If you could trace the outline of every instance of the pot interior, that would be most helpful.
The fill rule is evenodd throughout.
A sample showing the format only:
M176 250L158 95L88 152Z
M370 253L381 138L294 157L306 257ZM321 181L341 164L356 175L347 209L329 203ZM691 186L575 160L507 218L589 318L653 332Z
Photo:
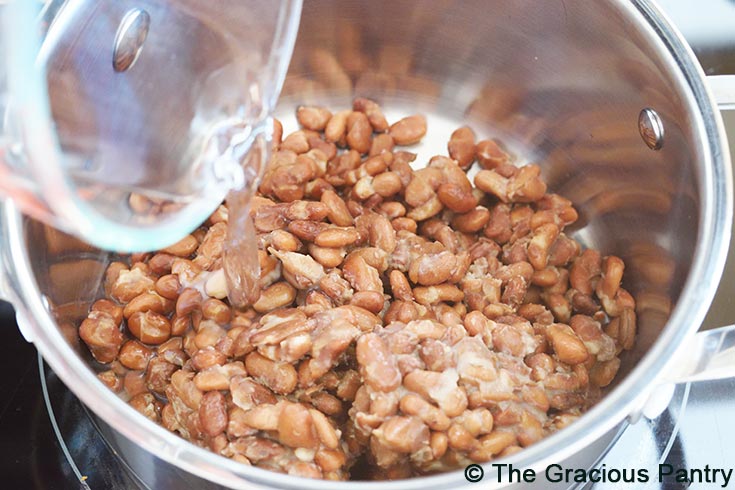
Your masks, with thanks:
M429 116L429 132L415 165L424 165L433 154L446 153L446 140L453 129L468 123L480 138L498 138L521 161L538 163L551 190L572 200L581 217L569 232L584 245L623 258L626 264L624 285L638 301L639 335L635 349L623 358L623 373L645 354L662 330L688 275L698 239L700 211L701 145L680 85L653 45L604 2L553 2L543 5L530 1L491 3L479 1L433 1L430 8L418 9L410 2L308 1L304 7L296 48L276 115L289 122L299 104L322 104L331 108L348 108L355 94L380 101L390 119L418 112ZM83 314L96 293L109 256L41 224L27 220L26 240L39 287L51 302L60 325ZM638 131L639 112L649 106L660 115L666 134L660 151L649 150Z

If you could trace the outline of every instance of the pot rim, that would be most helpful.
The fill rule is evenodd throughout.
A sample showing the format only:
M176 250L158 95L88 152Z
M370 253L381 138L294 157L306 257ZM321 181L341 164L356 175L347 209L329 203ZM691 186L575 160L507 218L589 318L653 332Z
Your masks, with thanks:
M542 470L549 463L562 461L615 427L636 407L654 383L656 378L684 341L699 328L714 296L725 264L732 224L732 182L729 151L720 114L705 82L705 76L691 49L680 34L651 0L618 1L620 10L637 21L663 52L670 69L685 90L684 97L691 110L696 131L701 137L703 158L699 177L700 207L698 241L689 275L665 328L653 346L621 383L571 426L501 461L519 468ZM141 415L100 382L95 375L66 342L51 316L32 274L24 242L24 219L11 201L2 206L0 234L3 272L21 323L48 363L71 390L103 420L140 447L164 460L196 475L233 488L269 487L318 490L362 488L398 489L453 488L467 483L461 470L431 476L392 481L368 482L336 482L298 478L244 465L196 446ZM497 471L490 462L484 465L486 483L497 479Z

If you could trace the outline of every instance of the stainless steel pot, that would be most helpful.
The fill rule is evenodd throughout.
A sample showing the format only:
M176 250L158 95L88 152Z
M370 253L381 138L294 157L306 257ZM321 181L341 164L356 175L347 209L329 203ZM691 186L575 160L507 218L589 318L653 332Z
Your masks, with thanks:
M729 155L717 106L704 75L688 46L651 1L520 0L512 2L477 0L437 0L421 2L310 0L305 3L298 42L279 107L290 118L296 103L323 102L336 106L348 104L353 92L376 98L395 113L425 112L441 140L429 136L426 151L442 150L448 131L466 120L483 136L501 136L521 155L538 161L552 189L574 200L581 217L575 236L586 245L623 257L627 265L626 286L638 300L639 334L635 349L624 356L619 381L601 402L570 427L505 460L516 467L541 470L550 462L583 469L595 463L624 424L657 407L646 400L666 400L664 382L734 375L732 362L722 357L733 344L732 328L695 334L713 297L723 267L730 234L733 202ZM11 202L5 203L1 220L3 294L15 304L24 335L35 343L53 369L93 412L108 440L131 465L154 480L179 468L198 476L181 478L241 488L399 488L403 489L454 488L466 484L463 471L402 481L373 483L307 481L238 464L190 444L140 415L97 381L77 340L73 323L97 293L108 255L21 216ZM726 95L732 80L719 80L712 86ZM486 465L485 482L495 481L496 472ZM540 477L537 486L552 487Z

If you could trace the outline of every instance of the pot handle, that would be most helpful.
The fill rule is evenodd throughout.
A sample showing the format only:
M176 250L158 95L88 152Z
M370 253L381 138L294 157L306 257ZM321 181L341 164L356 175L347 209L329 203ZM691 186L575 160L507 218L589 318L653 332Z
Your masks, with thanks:
M698 332L683 348L679 349L668 365L669 369L665 371L660 381L664 383L681 383L722 379L735 377L735 324L724 327Z
M735 110L735 75L711 75L707 77L707 83L714 98L718 106L722 110Z
M658 417L668 406L673 395L676 384L703 381L710 381L735 377L735 325L698 332L673 356L652 388L641 397L639 404L629 415L627 420L631 423L635 423L643 416L647 419L652 420Z

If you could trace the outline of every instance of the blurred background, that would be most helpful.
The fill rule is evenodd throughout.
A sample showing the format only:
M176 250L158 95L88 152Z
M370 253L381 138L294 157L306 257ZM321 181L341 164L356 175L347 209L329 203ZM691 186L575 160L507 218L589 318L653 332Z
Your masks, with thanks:
M691 46L707 75L728 74L735 74L735 0L659 0L658 2L670 19L680 30ZM735 322L735 283L732 279L735 275L735 247L731 244L725 271L716 296L704 324L704 328L714 328ZM735 110L722 112L730 144L731 156L735 154Z
M659 0L658 3L676 26L678 27L693 49L703 67L706 74L735 74L735 1L731 0Z

